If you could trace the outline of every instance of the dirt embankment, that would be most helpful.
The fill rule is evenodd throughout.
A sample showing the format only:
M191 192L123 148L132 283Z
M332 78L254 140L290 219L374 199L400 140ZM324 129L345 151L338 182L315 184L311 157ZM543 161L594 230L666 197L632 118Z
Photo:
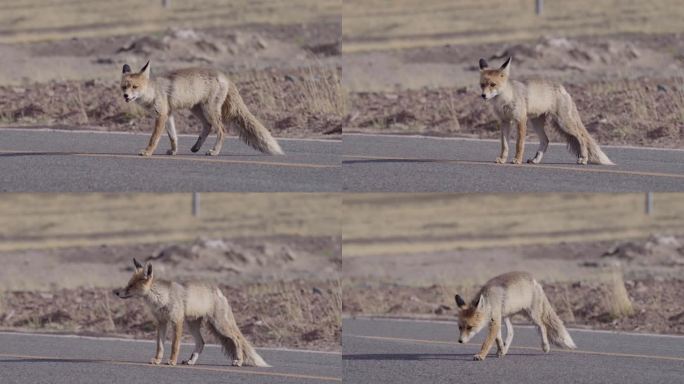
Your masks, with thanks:
M208 29L176 28L157 33L126 36L63 40L47 43L34 43L19 45L0 45L0 55L4 52L8 55L0 61L6 71L0 75L0 126L52 126L58 128L92 129L113 131L148 132L153 125L153 114L138 105L124 103L118 84L123 63L129 64L136 70L150 59L153 77L169 70L192 67L213 67L226 72L237 85L248 107L277 137L316 137L339 138L346 106L346 98L340 86L340 49L339 26L331 22L293 26L255 26L237 29ZM201 130L200 123L189 111L176 111L177 130L182 133L197 133Z
M511 76L515 81L543 77L563 83L577 105L583 121L589 132L603 144L630 145L681 148L684 143L684 79L681 74L682 56L674 52L682 51L682 44L676 35L653 36L639 35L623 35L591 38L546 38L520 43L424 48L390 52L357 53L345 58L344 84L352 90L350 97L350 112L354 117L346 131L384 133L495 138L499 136L498 122L490 104L480 98L477 60L481 55L488 59L492 67L500 65L506 57L513 56ZM536 137L532 131L530 137Z
M576 245L578 252L569 257L577 266L584 269L584 277L578 277L571 281L544 278L542 272L536 273L549 299L561 318L571 327L673 334L684 334L684 279L679 277L684 269L684 247L681 242L681 238L658 235L647 239L619 242L609 246L603 243ZM422 286L379 280L371 282L367 279L351 278L345 281L343 288L343 312L349 315L412 316L446 319L453 319L457 314L453 296L458 293L467 297L474 296L482 284L473 285L466 279L441 282L428 286ZM558 256L557 246L545 246L546 250L536 247L534 259L526 263L544 264L556 257L567 259L567 255ZM525 261L519 260L512 263L516 265L515 269L525 269ZM493 263L490 251L488 256L479 257ZM517 321L528 322L521 316ZM472 260L478 259L477 255L471 255ZM549 271L548 275L553 276L555 272Z
M221 286L232 307L240 328L255 345L328 350L339 350L341 330L341 288L339 280L339 238L285 238L271 239L199 239L193 242L161 245L136 245L68 248L56 250L19 252L26 260L22 274L29 279L41 279L32 283L18 281L25 287L20 290L5 286L0 295L0 326L5 329L104 335L108 334L152 339L155 333L153 318L141 299L122 300L112 295L112 288L124 286L133 271L132 257L153 264L156 277L176 281L197 281L212 282ZM43 282L44 270L49 270L50 274Z

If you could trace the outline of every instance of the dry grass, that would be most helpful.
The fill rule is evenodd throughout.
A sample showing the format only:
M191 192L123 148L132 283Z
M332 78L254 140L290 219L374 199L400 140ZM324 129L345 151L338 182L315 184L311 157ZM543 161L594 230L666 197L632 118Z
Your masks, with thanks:
M170 7L162 8L160 0L144 1L125 0L114 2L103 0L77 1L45 0L5 0L0 6L1 43L8 43L55 40L77 37L96 37L157 32L172 27L232 27L249 24L297 24L338 17L341 12L341 5L339 1L327 0L263 1L237 0L228 2L217 0L172 1Z
M343 218L343 254L345 258L376 255L388 255L453 251L458 249L545 244L574 241L621 240L637 237L645 237L652 233L668 233L681 232L684 228L684 196L677 194L655 194L655 213L650 216L644 215L644 194L529 194L507 195L399 194L355 194L345 196L345 214Z
M191 213L191 194L6 194L0 201L0 251L108 244L125 244L187 241L202 236L220 236L225 237L286 235L319 236L339 236L341 200L336 194L258 194L202 193L201 198L201 217L193 217Z
M623 1L619 2L607 0L546 1L543 16L537 17L534 11L534 0L466 0L457 2L446 0L423 1L415 0L350 0L343 3L343 51L348 52L435 46L450 44L476 44L533 39L543 35L565 36L596 35L631 32L658 33L683 32L684 7L676 0Z
M606 296L604 298L604 306L612 318L619 319L626 316L630 316L634 314L634 309L630 298L625 286L623 275L622 271L618 268L612 268L607 274L605 281Z
M316 114L340 116L346 113L347 103L346 93L342 89L338 70L319 66L310 66L300 73L300 78L289 82L288 86L284 89L281 81L276 80L273 74L262 71L252 71L245 74L236 74L236 80L242 83L241 90L255 99L260 110L285 111L295 112L299 111L303 114Z

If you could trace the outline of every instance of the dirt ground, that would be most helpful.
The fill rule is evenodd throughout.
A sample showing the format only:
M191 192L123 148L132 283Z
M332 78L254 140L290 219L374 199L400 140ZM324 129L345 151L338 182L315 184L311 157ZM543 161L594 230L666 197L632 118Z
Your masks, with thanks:
M196 280L209 281L221 285L232 306L240 328L258 346L296 347L325 350L340 350L341 287L339 282L340 254L340 238L325 237L281 236L274 238L199 238L192 242L67 248L10 252L2 255L11 264L17 263L21 270L3 272L0 300L0 326L5 329L86 334L110 334L141 338L154 338L154 322L142 301L134 299L124 301L112 296L112 288L125 286L133 270L132 257L153 263L156 278L185 281Z
M136 70L151 60L152 76L174 69L193 67L209 67L221 69L236 83L249 109L278 137L310 137L340 139L347 98L341 87L341 25L328 9L318 17L302 15L302 20L284 20L280 23L264 22L216 27L197 22L190 25L158 25L156 29L133 34L107 30L81 34L79 28L72 29L73 38L45 37L48 41L19 40L0 44L0 126L27 127L46 125L56 128L138 132L149 132L153 124L153 114L137 105L124 103L118 85L123 64L129 64ZM186 110L176 113L177 129L183 133L195 133L201 131L199 121ZM19 36L25 30L19 28Z
M511 75L513 79L522 80L542 77L563 83L576 103L583 121L589 132L603 144L684 148L684 79L681 74L684 57L680 53L684 47L680 35L659 35L624 34L596 37L580 37L572 38L547 36L532 40L512 43L495 43L478 46L454 46L406 49L399 51L364 52L345 54L343 83L350 91L350 113L354 118L344 132L361 132L487 138L499 138L498 122L490 104L480 99L478 59L484 56L492 66L499 66L507 56L513 56ZM530 131L530 137L537 137Z
M529 246L511 249L502 248L455 252L444 258L438 266L432 265L434 261L421 255L415 257L428 271L409 274L406 269L419 271L420 267L392 259L385 263L373 262L365 264L366 273L348 269L346 259L344 263L343 312L347 315L373 315L397 317L405 316L426 318L453 319L456 314L453 296L457 293L471 298L486 280L502 272L513 270L528 270L543 284L546 293L562 319L572 327L674 334L684 334L684 314L682 306L684 302L684 236L655 235L645 239L611 242L565 243L557 245ZM614 302L626 302L632 311L627 315L615 311ZM387 271L381 277L376 271Z

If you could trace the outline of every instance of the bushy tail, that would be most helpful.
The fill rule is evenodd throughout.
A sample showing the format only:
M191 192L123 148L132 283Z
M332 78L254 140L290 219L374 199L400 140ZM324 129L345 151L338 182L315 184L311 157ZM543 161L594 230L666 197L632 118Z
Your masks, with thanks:
M615 165L600 148L599 146L593 138L589 136L587 131L588 162L593 164L608 165Z
M590 135L582 121L576 106L567 91L563 88L561 97L563 106L559 112L557 117L559 121L557 125L558 131L565 140L568 146L568 150L576 156L581 155L581 150L580 141L586 145L588 154L588 162L593 164L606 165L615 165L600 148L596 141Z
M222 113L224 121L232 121L238 132L239 137L247 144L253 148L263 153L274 155L280 155L284 154L278 143L269 132L256 118L248 109L234 84L231 84L225 101L222 107Z
M569 349L575 349L576 345L569 334L562 321L558 316L548 300L540 284L535 282L536 287L539 291L542 302L542 315L541 313L542 322L546 329L548 338L550 342L559 347Z
M211 316L208 316L207 321L208 328L220 343L224 353L230 360L239 360L239 356L236 356L238 344L241 348L243 365L261 367L270 367L256 351L239 329L236 323L229 304L224 295L218 290L218 297L214 312Z

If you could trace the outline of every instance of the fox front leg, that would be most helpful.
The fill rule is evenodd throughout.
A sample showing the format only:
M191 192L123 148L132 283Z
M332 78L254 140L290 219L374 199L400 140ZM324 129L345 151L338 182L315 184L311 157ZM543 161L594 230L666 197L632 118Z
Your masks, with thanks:
M492 319L487 337L481 348L480 352L474 356L474 360L480 361L485 359L497 337L500 330L500 319L499 321Z
M160 364L162 360L164 352L164 347L163 345L165 340L167 324L166 322L160 322L157 329L156 350L155 357L150 360L150 363L156 365Z
M161 134L165 127L168 116L165 114L159 114L156 120L154 130L147 147L139 152L139 155L147 157L151 156L154 152L158 144Z
M522 118L521 120L517 122L517 134L516 149L516 153L514 159L512 160L512 164L521 164L523 159L524 151L524 144L526 133L526 127L527 123L526 118Z
M495 163L502 164L507 163L509 148L509 143L510 129L511 121L501 121L497 124L499 124L501 135L500 139L501 141L501 149L499 157L498 156Z
M180 345L183 329L183 321L181 320L173 324L174 326L173 331L173 336L171 354L167 365L176 365L179 353Z

